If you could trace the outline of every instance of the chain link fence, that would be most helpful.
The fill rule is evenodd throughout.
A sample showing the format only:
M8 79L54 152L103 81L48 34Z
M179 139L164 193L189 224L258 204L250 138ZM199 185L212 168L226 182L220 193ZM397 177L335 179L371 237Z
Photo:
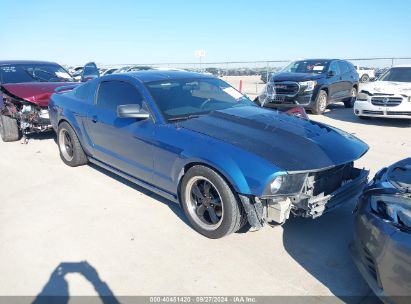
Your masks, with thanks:
M263 88L270 74L277 72L293 60L270 60L266 61L255 61L199 62L175 63L143 63L113 64L112 65L102 64L96 64L102 68L118 68L128 66L147 66L168 69L180 69L205 73L209 73L219 77L225 80L238 89L253 98L259 94ZM377 72L395 65L411 64L411 57L382 57L378 58L350 58L344 59L351 62L355 65L372 69Z

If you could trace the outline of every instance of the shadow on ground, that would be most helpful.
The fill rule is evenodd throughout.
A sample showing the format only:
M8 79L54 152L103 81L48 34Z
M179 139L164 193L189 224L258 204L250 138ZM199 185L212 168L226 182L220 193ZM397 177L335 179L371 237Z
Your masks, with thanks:
M27 140L29 144L30 142L31 141L37 141L54 139L55 143L56 141L56 134L52 131L48 132L40 133L34 133L27 136Z
M59 303L60 304L69 302L70 298L68 281L66 279L66 275L69 274L76 273L81 275L92 284L102 303L107 304L115 304L120 303L107 284L99 276L95 268L90 265L86 260L81 262L61 262L52 273L48 281L45 285L40 293L33 302L33 304Z
M353 113L353 109L345 108L344 105L337 104L333 104L328 107L328 109L323 115L332 119L348 122L359 123L359 124L379 126L387 126L401 128L407 128L411 127L411 119L401 119L379 118L375 118L363 119L359 118Z
M137 191L142 193L168 206L172 211L176 215L191 229L194 230L190 224L183 210L180 205L163 197L132 182L118 175L96 165L89 163L89 166L93 168L103 174L136 190ZM236 233L247 233L251 227L248 223Z
M154 199L168 206L187 226L191 227L181 207L176 203L167 199L136 184L126 179L119 176L118 175L96 165L90 163L89 166L93 168L103 174L123 184L132 188L137 191Z
M353 224L352 211L356 202L352 201L345 206L335 210L316 219L290 218L283 227L283 241L284 247L291 257L296 261L307 271L320 282L326 286L332 293L346 303L380 303L361 276L352 260L348 246L352 238L353 228Z

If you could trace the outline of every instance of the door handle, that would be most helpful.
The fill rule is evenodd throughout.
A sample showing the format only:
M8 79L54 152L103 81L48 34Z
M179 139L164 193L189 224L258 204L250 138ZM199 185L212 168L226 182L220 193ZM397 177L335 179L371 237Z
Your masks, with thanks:
M97 123L98 121L98 117L95 115L93 115L91 120L92 120L93 123Z

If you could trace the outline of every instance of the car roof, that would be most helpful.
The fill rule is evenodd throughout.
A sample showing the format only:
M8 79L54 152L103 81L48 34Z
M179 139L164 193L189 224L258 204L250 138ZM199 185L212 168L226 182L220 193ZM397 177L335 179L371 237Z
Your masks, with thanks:
M397 68L407 68L411 67L411 64L402 64L400 65L395 65L392 67Z
M304 59L300 59L295 61L331 61L340 60L342 59L324 58L308 58Z
M55 62L44 61L28 60L1 60L0 63L0 65L10 65L27 64L58 64Z
M137 79L144 83L156 81L171 80L185 79L194 78L211 78L207 75L193 72L184 71L160 70L148 70L144 71L141 71L125 73L122 75L128 75Z

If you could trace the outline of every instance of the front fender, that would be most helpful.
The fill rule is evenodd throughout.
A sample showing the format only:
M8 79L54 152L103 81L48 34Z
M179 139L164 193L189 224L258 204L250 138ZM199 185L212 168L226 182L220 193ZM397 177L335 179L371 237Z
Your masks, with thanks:
M227 145L211 144L209 149L200 149L186 150L181 153L180 157L174 165L173 172L173 178L177 185L186 169L192 165L197 164L201 164L209 167L213 169L223 176L237 193L247 195L261 196L269 183L278 175L287 173L265 160L255 155L232 146ZM198 147L200 145L192 145Z

